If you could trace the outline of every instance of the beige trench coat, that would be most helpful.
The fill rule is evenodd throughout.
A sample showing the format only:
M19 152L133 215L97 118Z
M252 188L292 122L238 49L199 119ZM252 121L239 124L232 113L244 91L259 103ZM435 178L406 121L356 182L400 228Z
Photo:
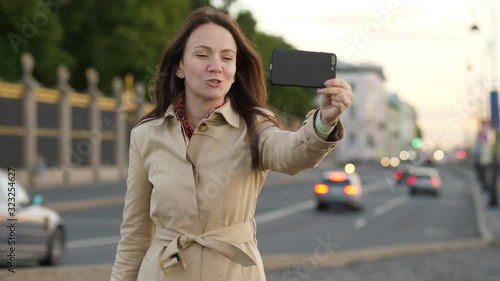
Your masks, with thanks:
M173 106L168 109L164 117L143 123L132 130L130 144L130 158L121 236L112 270L111 281L124 280L156 281L160 280L185 281L265 281L265 276L262 261L257 246L254 215L258 195L270 170L291 174L316 166L344 135L340 122L325 142L316 135L313 125L313 116L309 117L297 132L282 131L266 122L260 122L257 129L260 134L259 147L263 169L252 169L246 124L228 102L199 124L189 142L185 139L180 121L175 118Z

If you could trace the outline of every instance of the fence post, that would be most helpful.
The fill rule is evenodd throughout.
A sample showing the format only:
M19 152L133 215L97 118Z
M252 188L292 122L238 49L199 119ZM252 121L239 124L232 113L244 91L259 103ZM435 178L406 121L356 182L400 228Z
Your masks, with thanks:
M75 91L69 84L70 73L66 65L60 64L57 69L57 79L58 77L57 88L61 93L61 97L59 103L59 126L60 130L59 141L59 158L60 166L59 168L62 174L61 179L63 184L69 184L70 180L70 169L72 168L71 157L72 146L71 145L72 117L72 110L70 100L71 93Z
M99 173L101 165L101 146L103 135L101 128L101 120L100 99L102 94L98 88L97 85L99 81L99 75L97 71L93 68L89 68L86 72L87 81L88 85L87 92L91 95L92 99L90 107L90 134L89 139L91 143L92 150L91 152L90 165L92 170L93 178L94 182L98 182L100 178L100 174Z
M40 83L34 78L32 73L34 68L35 62L31 54L25 53L21 55L22 78L21 82L24 88L23 106L24 124L25 131L23 145L23 149L24 153L23 157L24 167L26 169L28 176L28 185L30 188L35 186L37 174L36 165L38 156L37 149L38 144L37 137L37 103L35 94L40 85Z
M127 164L125 155L127 155L126 150L126 112L124 107L123 92L123 80L119 77L115 77L113 80L113 90L114 96L117 102L116 107L115 115L116 133L115 161L118 168L119 174L121 179L126 179L126 174Z
M143 85L141 84L143 83L136 83L135 89L136 95L135 94L136 101L135 99L136 107L136 116L137 120L138 120L143 117L144 113L145 115L144 108L144 98L145 90Z

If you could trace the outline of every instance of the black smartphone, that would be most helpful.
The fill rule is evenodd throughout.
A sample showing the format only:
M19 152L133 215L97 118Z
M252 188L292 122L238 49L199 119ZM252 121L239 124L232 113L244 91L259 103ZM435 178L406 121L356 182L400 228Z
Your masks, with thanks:
M287 49L273 49L271 54L270 73L270 84L280 86L291 86L311 88L324 88L323 83L329 79L335 78L336 74L337 57L334 53L305 51L301 50Z

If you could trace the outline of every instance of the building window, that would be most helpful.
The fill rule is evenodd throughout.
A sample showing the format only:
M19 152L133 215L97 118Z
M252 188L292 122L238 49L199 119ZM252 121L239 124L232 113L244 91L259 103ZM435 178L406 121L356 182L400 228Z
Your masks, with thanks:
M371 148L375 147L374 146L374 140L372 135L370 133L367 138L367 146Z
M350 148L356 148L356 135L351 133L349 136L349 140L348 143Z
M356 120L356 106L354 104L350 104L352 105L349 108L349 116L351 120ZM352 82L348 82L348 83L351 87L353 93L355 93L356 87L356 85L354 81L350 81Z
M356 118L356 106L352 104L351 105L349 108L349 116L351 120L355 120Z
M353 94L355 92L356 86L354 82L348 82L348 83L351 87Z

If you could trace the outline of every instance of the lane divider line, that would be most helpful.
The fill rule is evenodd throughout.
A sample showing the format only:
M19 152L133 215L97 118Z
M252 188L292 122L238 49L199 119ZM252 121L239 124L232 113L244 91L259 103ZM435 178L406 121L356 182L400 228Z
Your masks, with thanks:
M70 250L82 248L94 247L110 245L118 244L118 243L120 239L120 235L113 235L115 236L100 237L94 238L82 239L70 241L67 243L66 248Z
M255 216L256 224L262 224L277 220L291 215L302 211L314 208L315 204L315 200L311 199L311 200L304 201L300 203L287 207L271 211Z

